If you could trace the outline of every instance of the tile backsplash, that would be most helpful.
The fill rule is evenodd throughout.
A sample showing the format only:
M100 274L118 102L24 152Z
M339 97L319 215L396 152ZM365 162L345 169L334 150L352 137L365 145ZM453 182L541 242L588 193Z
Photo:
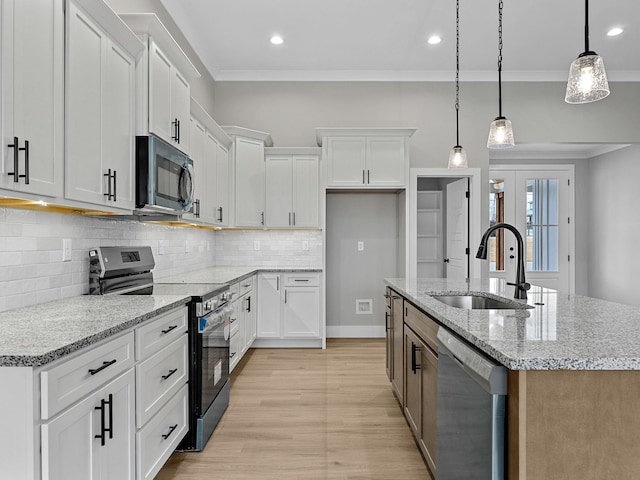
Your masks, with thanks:
M216 231L174 227L111 218L100 218L7 208L0 208L0 311L84 294L88 293L88 251L98 246L111 246L150 245L156 262L154 274L157 278L219 265L296 266L317 266L322 264L322 235L320 231ZM71 261L62 262L63 239L70 239L72 244ZM254 250L256 240L260 245L260 250ZM309 250L303 250L303 242L308 245Z

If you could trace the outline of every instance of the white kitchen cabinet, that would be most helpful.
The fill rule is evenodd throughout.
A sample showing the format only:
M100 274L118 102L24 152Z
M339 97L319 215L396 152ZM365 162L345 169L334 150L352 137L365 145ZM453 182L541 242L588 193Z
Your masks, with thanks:
M363 129L359 128L327 129L317 129L318 145L323 146L323 154L326 160L326 169L327 187L336 188L404 188L408 182L409 164L409 137L414 133L415 129Z
M99 7L99 3L75 0L68 1L66 23L66 118L65 197L71 200L131 210L135 207L134 171L135 163L135 118L134 114L135 94L135 72L136 58L141 56L144 46L114 13ZM83 4L92 6L93 11L82 8ZM109 32L103 27L106 23L111 28Z
M190 81L201 76L197 70L155 14L149 13L120 14L124 22L135 32L146 47L143 57L136 68L136 134L141 135L154 134L185 153L190 154Z
M319 149L267 148L265 152L265 193L266 197L265 208L265 222L267 227L289 227L316 228L320 227L319 204L319 152L315 155L308 155L297 153L287 153L308 150L313 151Z
M287 273L281 274L259 273L257 338L261 340L268 339L293 340L306 339L320 339L322 334L320 292L320 273Z
M42 448L43 478L50 480L131 480L135 479L134 432L132 425L135 401L134 392L134 373L132 368L128 371L64 412L53 420L42 425Z
M230 371L232 371L237 364L252 345L256 337L255 291L255 274L254 276L244 279L231 286L230 290L234 295L232 303L233 311L231 317L230 338Z
M271 138L268 134L238 127L221 127L233 140L231 157L234 167L235 189L234 201L235 219L234 225L240 227L265 227L265 168L264 147L272 144Z
M64 122L64 0L0 0L0 30L1 94L0 101L2 146L0 164L0 189L61 198L63 190Z
M195 101L191 100L191 157L194 162L196 180L195 193L197 203L194 210L195 214L188 214L186 218L217 226L226 226L229 221L230 156L229 151L232 141L204 109Z

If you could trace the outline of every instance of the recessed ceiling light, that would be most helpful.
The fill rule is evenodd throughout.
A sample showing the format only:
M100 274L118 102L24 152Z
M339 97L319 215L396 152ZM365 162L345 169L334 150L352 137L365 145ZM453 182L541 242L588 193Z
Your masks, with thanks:
M607 36L616 36L620 35L624 31L622 28L616 27L611 29L607 32Z
M283 44L284 41L282 37L277 35L273 35L270 39L270 42L275 45L279 45Z
M431 45L435 45L441 43L442 39L441 37L437 35L432 35L434 36L429 37L427 41L427 43Z

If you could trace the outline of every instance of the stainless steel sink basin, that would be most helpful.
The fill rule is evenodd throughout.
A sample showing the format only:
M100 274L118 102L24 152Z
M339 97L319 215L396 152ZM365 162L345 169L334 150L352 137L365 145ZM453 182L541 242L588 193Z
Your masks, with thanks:
M471 294L466 294L462 295L434 295L431 297L447 305L458 308L467 309L523 309L534 308L528 305L518 302L514 300L500 299Z

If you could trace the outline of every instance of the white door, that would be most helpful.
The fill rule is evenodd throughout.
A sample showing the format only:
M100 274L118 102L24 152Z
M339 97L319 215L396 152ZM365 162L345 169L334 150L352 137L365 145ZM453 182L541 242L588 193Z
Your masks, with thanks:
M191 152L190 157L193 162L194 177L193 181L194 191L194 204L192 208L193 213L187 213L183 214L183 218L192 219L200 218L203 212L203 208L206 203L205 197L207 192L204 188L205 182L205 171L203 153L205 134L205 128L195 119L191 117L189 131Z
M260 274L258 277L258 299L259 303L257 323L257 338L281 338L281 316L280 307L281 303L280 296L280 275L276 274Z
M284 338L314 337L318 337L320 328L319 313L320 309L319 300L319 288L315 287L288 287L284 289L283 324Z
M202 159L203 167L204 177L200 179L201 192L200 219L205 222L211 224L215 223L216 196L215 189L217 174L217 160L218 144L215 138L207 131L204 138L203 155Z
M175 127L170 123L175 120L171 119L171 105L172 65L168 59L152 40L150 40L149 51L149 132L155 134L170 144L175 145Z
M446 271L446 278L455 279L464 279L468 278L468 259L467 248L469 247L468 232L468 178L462 178L446 185L446 255L445 259Z
M303 157L293 156L293 226L300 227L319 227L319 200L318 157L313 156L307 157Z
M510 169L491 168L490 176L492 181L490 211L493 223L501 220L513 225L518 229L524 240L526 278L529 283L570 293L574 291L573 272L573 215L573 168L561 166L554 168L546 166L534 167L528 166L527 169ZM504 278L508 281L514 281L517 264L517 243L515 237L508 231L494 237L490 243L490 276Z
M292 160L291 156L268 156L265 160L265 225L271 227L289 227L293 225L292 192Z
M329 187L352 186L362 186L366 184L365 169L366 141L366 137L336 137L328 139L328 162L327 183Z
M215 208L215 223L221 225L225 225L228 223L229 213L229 186L230 182L229 173L229 150L223 145L218 143L216 158L217 165L216 172L216 193L217 200Z
M264 207L265 173L264 143L256 140L241 138L237 138L235 142L236 194L235 200L236 226L251 227L264 227Z
M171 122L177 122L175 134L176 138L175 143L176 147L185 153L189 155L189 132L190 100L190 86L186 79L172 66L171 73L171 114L170 118Z
M373 187L405 186L405 156L404 151L405 137L368 137L366 145L366 185Z

